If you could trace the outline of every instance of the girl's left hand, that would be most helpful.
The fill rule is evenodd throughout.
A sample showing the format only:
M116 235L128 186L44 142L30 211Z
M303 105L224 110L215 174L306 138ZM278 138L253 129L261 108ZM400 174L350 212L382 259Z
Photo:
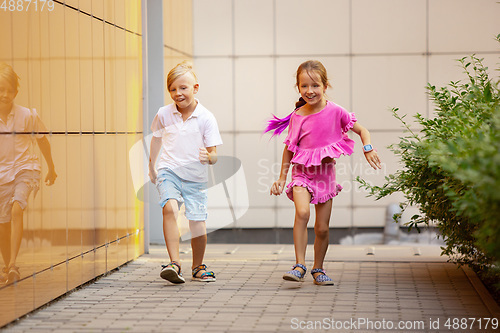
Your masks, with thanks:
M368 162L373 169L381 169L381 162L379 157L376 151L374 150L371 151L366 153L364 153L365 157Z

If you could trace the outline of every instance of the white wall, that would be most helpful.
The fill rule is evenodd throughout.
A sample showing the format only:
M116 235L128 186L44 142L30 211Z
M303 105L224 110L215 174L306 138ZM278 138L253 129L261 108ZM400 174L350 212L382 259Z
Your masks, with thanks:
M375 173L371 171L363 156L359 138L355 137L357 144L355 153L350 157L341 157L337 164L338 178L345 189L334 201L332 226L337 227L367 227L384 225L386 206L403 198L398 196L377 201L366 196L352 180L358 175L375 184L383 184L384 176L398 169L397 158L385 147L397 141L403 130L388 110L394 106L410 116L419 113L429 116L432 112L432 105L428 102L425 87L428 82L438 85L463 77L455 59L474 53L483 58L490 68L495 68L500 54L499 44L493 39L500 31L500 5L494 0L213 0L193 0L193 58L200 82L199 100L216 115L225 142L218 154L235 156L242 160L247 180L250 204L248 212L232 226L245 228L266 227L291 227L293 223L293 204L284 196L273 198L268 196L269 187L278 175L284 136L272 140L260 134L272 112L281 117L291 112L298 95L294 87L294 73L299 64L308 59L321 60L327 68L333 88L328 91L329 98L356 114L360 123L371 131L372 141L385 163L383 170Z

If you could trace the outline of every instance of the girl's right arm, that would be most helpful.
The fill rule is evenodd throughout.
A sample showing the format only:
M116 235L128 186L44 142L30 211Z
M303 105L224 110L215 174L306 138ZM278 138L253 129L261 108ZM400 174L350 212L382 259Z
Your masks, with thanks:
M279 179L275 182L273 184L270 191L270 194L279 195L282 193L285 186L288 171L290 166L290 162L293 156L293 152L289 151L287 146L285 145L283 152L281 170Z
M157 173L155 168L156 162L160 149L161 149L162 139L161 137L154 137L154 135L151 141L150 151L149 168L149 176L151 180L151 181L154 185L156 182Z

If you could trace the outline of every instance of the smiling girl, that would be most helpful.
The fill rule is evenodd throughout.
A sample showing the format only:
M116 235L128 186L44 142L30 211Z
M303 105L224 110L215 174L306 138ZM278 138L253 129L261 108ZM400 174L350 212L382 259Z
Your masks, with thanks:
M270 194L279 195L283 192L289 167L293 164L292 181L288 184L286 194L295 204L295 217L293 230L296 262L291 271L286 272L282 278L291 281L303 281L306 273L305 257L307 242L307 226L310 215L310 204L314 204L316 211L314 251L314 263L311 272L316 285L333 285L333 280L327 276L323 268L324 259L329 245L329 224L333 198L342 190L342 186L336 182L335 159L343 155L352 155L355 142L346 135L350 129L360 136L367 161L374 169L381 168L380 159L371 144L369 131L358 123L356 117L338 105L326 99L325 93L330 84L327 77L327 71L319 61L309 60L299 66L296 75L296 83L301 97L296 104L296 109L285 119L273 118L264 132L273 131L273 135L279 135L286 127L290 126L285 142L279 179L271 187Z

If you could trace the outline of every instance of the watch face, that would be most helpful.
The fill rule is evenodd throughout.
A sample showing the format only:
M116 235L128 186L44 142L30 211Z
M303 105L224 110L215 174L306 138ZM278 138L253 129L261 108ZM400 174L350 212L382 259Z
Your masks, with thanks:
M366 152L373 150L373 149L372 145L368 144L368 145L363 146L363 150Z

